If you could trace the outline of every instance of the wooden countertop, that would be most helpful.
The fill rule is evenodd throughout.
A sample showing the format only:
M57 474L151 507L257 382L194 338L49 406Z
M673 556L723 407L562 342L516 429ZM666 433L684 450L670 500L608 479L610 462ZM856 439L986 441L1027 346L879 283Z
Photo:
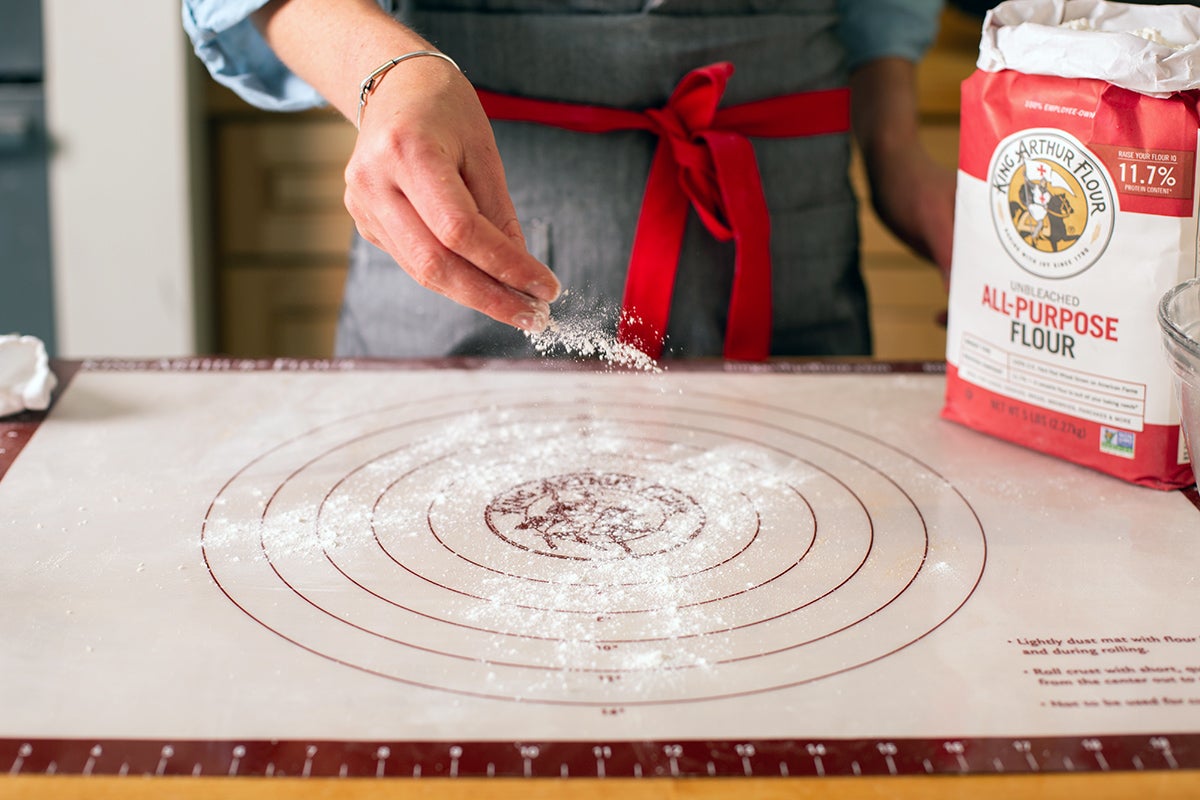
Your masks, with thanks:
M1200 797L1200 771L1021 776L751 779L571 779L416 779L293 779L20 777L0 779L0 800L71 800L75 798L137 800L144 798L259 800L282 798L298 800L401 798L417 800L446 800L488 798L499 800L581 800L593 798L706 800L736 795L744 800L856 800L870 798L894 798L1000 800L1015 798L1046 800L1101 800L1136 797L1140 800L1189 799Z

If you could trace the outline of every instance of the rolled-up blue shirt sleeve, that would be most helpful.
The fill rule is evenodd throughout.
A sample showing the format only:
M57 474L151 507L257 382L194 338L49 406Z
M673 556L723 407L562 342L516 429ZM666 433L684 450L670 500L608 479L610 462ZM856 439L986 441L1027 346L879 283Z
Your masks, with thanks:
M249 18L267 0L182 0L183 26L192 43L195 52L215 80L228 87L248 102L263 109L279 111L296 111L323 105L325 101L311 86L296 75L280 61Z
M891 56L901 57L916 62L923 57L936 35L943 4L942 0L838 0L840 13L839 33L847 49L849 69L853 69L870 60Z

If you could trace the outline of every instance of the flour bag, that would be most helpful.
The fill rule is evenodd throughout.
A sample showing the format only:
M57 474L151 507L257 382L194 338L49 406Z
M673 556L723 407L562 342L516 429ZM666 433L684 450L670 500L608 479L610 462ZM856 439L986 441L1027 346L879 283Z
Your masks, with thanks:
M1192 481L1171 375L1155 318L1158 300L1169 288L1197 274L1197 157L1200 93L1200 7L1144 6L1098 0L1011 0L995 7L984 20L977 71L963 83L960 151L947 346L947 382L944 417L995 436L1141 484L1166 490Z

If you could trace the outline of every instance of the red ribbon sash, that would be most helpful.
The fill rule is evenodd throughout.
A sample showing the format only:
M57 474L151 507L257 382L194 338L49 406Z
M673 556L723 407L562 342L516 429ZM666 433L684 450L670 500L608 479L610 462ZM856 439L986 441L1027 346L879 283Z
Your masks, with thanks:
M639 214L627 277L617 338L657 358L661 355L689 205L717 241L735 241L736 253L724 348L724 358L736 360L765 360L769 353L771 334L770 218L750 137L796 137L843 132L849 129L849 92L843 89L798 93L717 109L734 66L726 61L693 70L679 82L664 108L634 111L591 105L531 99L477 90L485 110L491 119L540 123L579 132L600 133L622 130L646 130L659 136Z

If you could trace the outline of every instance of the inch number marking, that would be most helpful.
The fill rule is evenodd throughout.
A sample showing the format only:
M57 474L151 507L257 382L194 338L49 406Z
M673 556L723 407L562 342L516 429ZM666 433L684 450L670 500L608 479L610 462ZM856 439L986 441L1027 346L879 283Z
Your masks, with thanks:
M32 745L28 743L24 743L19 747L17 756L10 769L10 775L18 775L22 769L25 759L29 757L33 751Z
M669 767L672 777L679 777L678 759L682 756L683 750L682 746L678 744L668 744L663 747L663 753L667 756L669 763Z
M744 774L748 777L753 775L752 765L750 760L756 753L756 749L753 744L748 743L744 744L739 744L735 746L735 752L742 759L743 770Z
M961 772L964 773L970 773L969 765L965 756L965 746L963 742L958 740L951 740L943 743L943 748L945 752L954 756Z
M877 750L884 758L889 774L896 775L898 771L896 766L895 757L898 753L898 746L893 742L879 742L875 745Z
M1171 744L1168 738L1159 736L1150 738L1150 744L1152 748L1158 750L1168 765L1172 770L1179 769L1179 765L1172 752Z
M82 774L85 776L90 776L95 766L96 760L103 754L103 749L101 745L95 744L89 752L89 757L83 769Z
M533 762L540 754L540 747L537 745L517 745L520 754L523 760L523 775L528 778L532 776L532 768Z
M1109 771L1109 765L1106 758L1103 753L1103 744L1099 739L1093 738L1088 738L1081 741L1083 748L1087 751L1092 753L1098 765L1102 771Z
M236 745L232 751L232 757L228 771L228 776L233 776L237 775L241 760L246 754L246 747L243 745Z
M317 747L309 744L306 748L306 757L302 771L302 777L307 778L311 776L313 760L317 752Z
M818 776L825 776L825 771L823 758L827 753L827 747L822 743L810 743L806 745L806 751L812 759Z
M606 761L612 757L612 751L610 746L606 745L597 745L592 748L593 755L596 760L596 767L597 777L602 778L606 778Z
M1015 740L1012 744L1013 748L1018 752L1023 754L1027 763L1032 771L1040 771L1040 766L1033 755L1031 742L1027 740Z

